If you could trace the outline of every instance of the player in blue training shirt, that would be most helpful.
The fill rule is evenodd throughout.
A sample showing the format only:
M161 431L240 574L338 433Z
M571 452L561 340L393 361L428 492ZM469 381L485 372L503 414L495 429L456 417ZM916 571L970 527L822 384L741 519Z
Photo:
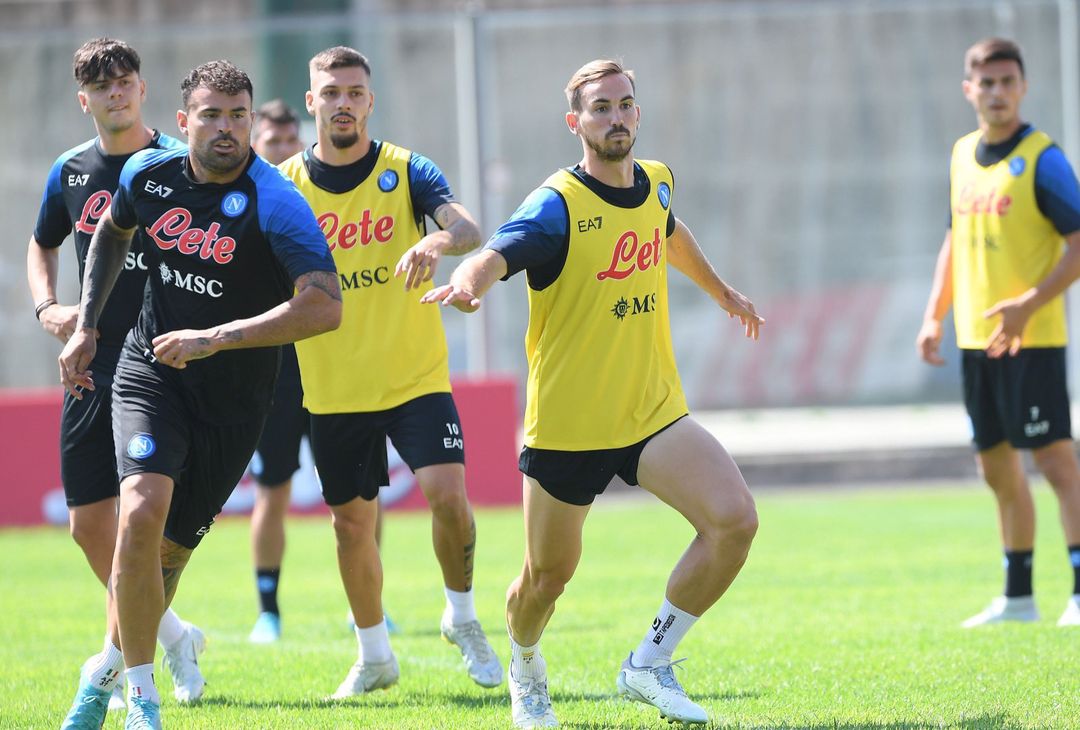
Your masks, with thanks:
M99 727L106 698L123 666L129 687L127 727L160 727L160 701L153 679L153 628L174 595L181 572L244 471L253 452L269 408L279 362L279 345L334 329L340 323L341 297L336 269L312 212L294 186L250 149L252 85L246 74L227 61L214 61L193 69L181 84L183 105L177 117L180 130L188 136L190 150L146 150L125 163L111 208L103 214L90 246L77 326L60 357L61 381L75 398L96 387L91 369L102 309L125 259L136 226L146 232L147 293L136 326L125 339L113 384L113 421L121 483L118 545L110 581L115 610L109 626L113 650L108 661L85 672L68 718L93 716L70 727Z
M27 275L37 317L45 331L66 343L74 329L79 308L74 305L60 305L55 298L60 246L72 234L81 282L89 240L102 213L109 207L124 164L136 151L146 148L184 148L181 142L144 125L141 112L147 85L141 77L138 52L122 41L102 37L86 42L74 54L73 68L80 106L92 118L98 136L62 154L51 167L27 257ZM114 456L111 414L111 381L123 340L135 322L142 302L146 278L142 236L136 236L107 306L102 312L97 354L92 366L100 387L80 400L66 395L63 405L60 436L61 474L69 511L69 530L104 586L110 573L116 537L119 484ZM171 609L164 613L157 633L174 680L174 694L180 703L200 698L205 684L195 658L205 645L199 629L181 620ZM120 684L111 703L113 709L125 706Z

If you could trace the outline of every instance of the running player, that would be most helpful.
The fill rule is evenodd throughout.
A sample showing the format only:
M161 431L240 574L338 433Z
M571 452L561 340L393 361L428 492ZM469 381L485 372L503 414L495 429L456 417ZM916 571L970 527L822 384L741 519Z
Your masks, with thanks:
M76 399L97 386L88 367L94 356L101 312L137 227L146 230L147 292L137 324L125 340L113 383L114 428L121 479L117 547L109 586L114 598L109 647L84 665L79 690L65 723L72 727L100 727L108 694L124 666L128 687L127 727L160 727L160 702L153 678L153 630L174 595L182 571L248 464L264 424L279 366L279 345L333 329L340 322L341 304L337 273L313 215L296 188L250 150L252 86L247 75L225 60L194 68L181 83L183 108L176 114L180 130L188 137L190 150L156 150L137 153L124 166L112 205L103 214L90 244L78 323L60 358L61 381Z
M463 436L450 388L447 347L438 310L421 306L417 290L426 290L440 257L461 254L479 246L479 230L466 209L453 199L445 177L429 159L368 135L368 121L374 103L368 59L353 49L335 46L316 55L309 63L311 86L306 96L307 109L316 119L317 143L281 166L311 204L338 266L344 300L343 325L338 331L296 344L307 407L311 414L312 447L325 498L333 514L340 572L355 621L361 655L333 696L341 698L393 685L399 674L382 608L382 568L375 539L378 488L388 483L386 435L412 470L432 509L434 549L442 571L446 602L440 625L442 636L459 647L472 680L489 688L502 682L502 668L476 618L472 587L475 527L465 488ZM441 230L425 235L424 215L434 218ZM404 286L393 283L393 276L404 276Z
M273 643L281 638L281 622L277 595L285 543L285 517L290 502L292 476L299 468L299 452L302 438L307 434L309 417L302 404L303 396L294 345L281 346L282 360L271 409L257 447L252 472L257 485L251 523L251 541L260 611L248 640L256 643ZM304 148L300 138L300 121L296 112L282 100L276 98L260 106L256 112L252 140L253 151L276 166Z
M672 572L656 619L646 621L641 643L627 655L616 677L620 693L632 699L656 706L669 721L707 723L707 712L688 699L674 674L673 650L698 618L721 597L741 569L758 526L754 502L735 463L717 441L689 416L674 358L668 316L667 270L669 261L744 325L747 337L757 338L762 321L749 300L719 279L687 227L672 212L673 175L663 163L632 158L640 116L633 74L614 61L597 59L575 72L567 87L567 125L583 146L582 162L552 174L497 231L480 254L463 262L453 273L448 285L431 290L422 299L475 312L484 293L498 280L526 270L530 313L526 342L529 370L524 449L518 462L524 475L525 567L507 592L507 618L512 654L509 676L513 723L518 727L557 726L548 695L546 666L538 645L541 635L581 557L583 524L593 500L615 479L643 487L680 512L698 533Z
M27 275L37 317L44 330L66 344L75 327L79 307L57 303L56 292L60 245L72 233L81 282L87 249L99 217L109 206L125 161L136 151L147 148L184 148L182 143L143 124L141 109L146 93L146 81L140 77L140 55L126 43L108 38L98 38L84 43L74 54L73 72L79 88L77 97L83 112L92 118L98 136L62 154L51 167L27 257ZM103 586L108 581L115 547L119 485L114 454L111 414L111 381L124 337L135 323L141 304L147 274L144 256L144 237L138 234L134 240L111 297L101 316L97 355L92 365L100 387L79 399L64 395L60 438L61 474L68 506L70 531ZM205 683L195 658L205 645L200 629L183 621L170 609L163 614L157 635L174 681L174 695L180 703L199 699ZM124 707L122 687L118 685L111 709Z
M1063 151L1044 133L1021 120L1020 105L1027 88L1020 48L1010 40L991 38L977 43L966 51L963 94L975 110L979 129L959 139L953 147L950 171L951 197L949 225L938 257L930 296L915 347L921 358L934 366L945 363L939 353L944 317L952 307L961 362L965 405L971 420L977 465L996 499L1005 560L1004 594L993 599L987 608L962 623L968 628L1005 621L1036 621L1039 617L1032 590L1032 567L1035 532L1034 505L1019 450L1030 449L1037 469L1047 478L1056 495L1074 575L1073 591L1058 625L1080 625L1080 471L1072 441L1065 352L1067 337L1064 292L1080 274L1080 185Z

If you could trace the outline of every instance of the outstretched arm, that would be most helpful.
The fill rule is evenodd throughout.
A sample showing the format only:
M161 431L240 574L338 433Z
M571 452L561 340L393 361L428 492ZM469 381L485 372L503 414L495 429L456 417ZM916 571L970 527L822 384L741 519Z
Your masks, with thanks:
M952 305L953 300L951 254L951 229L946 234L938 255L931 289L924 315L923 323L917 336L916 349L919 356L927 363L940 366L946 361L938 354L943 332L942 322Z
M991 357L1001 357L1007 353L1014 355L1020 350L1023 331L1031 316L1041 307L1064 292L1080 275L1080 230L1065 237L1066 245L1065 253L1055 266L1043 280L1019 296L1001 301L982 314L986 319L1000 315L1000 319L986 346L986 352Z
M723 281L707 259L693 235L683 222L676 218L676 228L668 240L668 256L670 264L687 276L733 318L738 317L745 328L745 335L756 340L759 336L759 328L766 321L756 313L753 303L746 297Z
M88 247L78 321L59 358L61 382L75 398L81 398L80 388L93 389L92 373L88 369L96 353L97 325L107 299L122 269L136 228L125 229L118 227L112 220L111 210L107 210L101 217Z
M28 243L27 260L27 273L28 283L38 319L45 331L58 339L65 344L75 329L78 313L78 305L60 305L56 298L56 285L59 268L59 249L42 247L33 235Z
M506 275L508 270L506 259L499 253L490 249L486 249L477 255L463 261L452 274L448 285L435 288L425 294L420 300L425 303L439 302L444 306L454 306L465 313L474 312L480 307L480 299L494 283Z
M438 263L442 255L463 255L479 246L481 242L478 225L466 209L460 203L453 202L440 205L435 211L433 216L441 229L427 235L405 253L398 262L395 268L395 276L406 275L405 290L414 289L433 278Z
M182 369L191 361L208 357L222 350L263 347L286 344L338 328L341 318L342 298L338 273L330 271L311 271L296 278L296 292L291 299L255 317L233 321L205 330L177 330L157 336L153 339L154 355L163 364Z

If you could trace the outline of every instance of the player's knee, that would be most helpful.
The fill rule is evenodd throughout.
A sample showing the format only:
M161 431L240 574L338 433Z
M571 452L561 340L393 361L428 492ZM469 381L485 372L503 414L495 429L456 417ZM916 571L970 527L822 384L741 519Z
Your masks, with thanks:
M561 566L557 566L549 569L539 569L533 568L528 571L524 585L535 597L545 603L553 603L561 596L572 576L574 570Z
M759 521L755 503L747 491L741 498L729 501L716 509L706 511L706 518L703 525L699 528L699 532L707 541L724 546L728 550L735 546L748 549L758 530Z
M1032 456L1037 468L1046 478L1054 489L1058 491L1076 489L1080 484L1080 470L1078 470L1076 458L1071 449L1071 442L1067 445L1060 447L1054 445L1033 451Z
M425 493L426 498L433 513L451 516L467 516L469 507L464 485L453 481L443 481L432 486Z
M370 543L371 545L375 545L374 530L374 521L361 516L335 511L333 515L333 526L337 543L341 546L356 547Z
M73 517L69 523L69 531L74 542L86 553L108 550L110 554L115 541L115 525L104 525L98 522Z

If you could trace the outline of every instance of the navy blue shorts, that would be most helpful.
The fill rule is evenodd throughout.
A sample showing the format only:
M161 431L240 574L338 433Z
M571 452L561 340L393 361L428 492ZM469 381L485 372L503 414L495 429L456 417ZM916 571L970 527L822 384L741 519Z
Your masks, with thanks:
M519 468L521 472L537 481L544 490L557 500L574 505L585 506L591 504L599 494L603 493L614 477L618 476L630 486L638 485L637 472L641 454L650 440L682 418L681 417L634 444L619 448L578 451L543 449L524 447L519 458Z
M358 496L370 501L377 497L380 487L390 485L386 444L387 436L412 472L427 466L451 463L464 463L463 437L456 407L450 393L434 393L418 397L393 408L381 411L337 414L311 414L311 445L324 499L328 505L335 506L347 503Z
M965 405L972 424L974 444L979 451L986 450L1006 441L1017 449L1036 449L1062 439L1071 439L1070 407L1066 378L1065 348L1023 348L1017 355L991 359L982 350L962 350L962 375Z
M277 487L288 481L299 468L299 451L302 438L309 433L310 416L303 406L303 392L298 370L295 374L288 367L290 347L282 347L282 371L276 386L272 405L252 463L252 473L256 482L262 487ZM291 360L295 363L295 353Z
M96 386L94 390L84 390L82 399L76 399L65 391L61 415L60 436L60 458L61 476L68 508L77 507L119 497L119 487L112 427L112 380L119 352L100 349L90 367Z
M191 415L177 371L159 363L152 363L126 347L118 365L113 384L113 430L121 479L140 473L162 474L174 480L174 489L164 532L166 538L193 550L209 530L215 518L245 472L263 428L264 418L261 414L253 420L236 424L220 424L201 421Z

